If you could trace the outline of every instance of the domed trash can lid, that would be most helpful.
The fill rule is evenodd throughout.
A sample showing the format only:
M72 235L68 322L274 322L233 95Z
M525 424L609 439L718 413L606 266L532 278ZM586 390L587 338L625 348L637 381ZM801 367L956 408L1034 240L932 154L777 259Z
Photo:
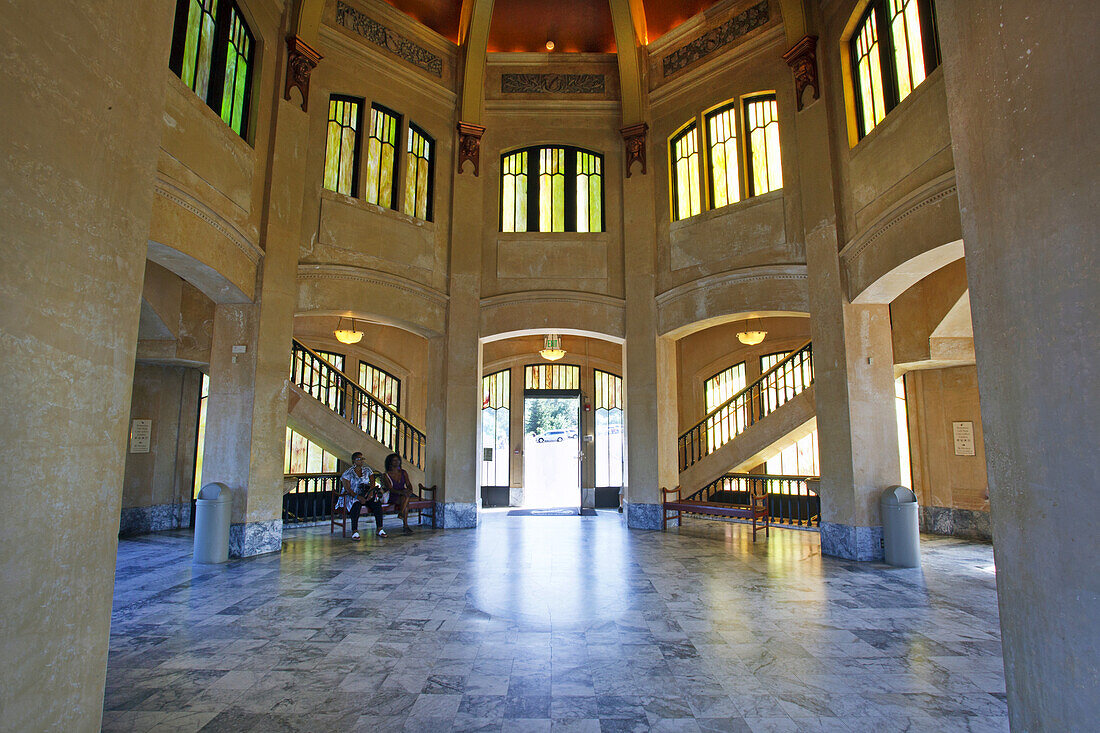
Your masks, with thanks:
M199 492L196 498L199 501L208 501L222 503L231 501L230 489L222 483L211 483L204 486Z
M915 494L911 489L903 486L893 486L884 491L880 499L881 506L898 506L917 502Z

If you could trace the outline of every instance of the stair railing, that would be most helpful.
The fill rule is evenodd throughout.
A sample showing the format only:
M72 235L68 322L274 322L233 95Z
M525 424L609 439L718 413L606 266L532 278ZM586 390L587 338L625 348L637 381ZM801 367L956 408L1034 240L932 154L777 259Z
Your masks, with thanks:
M686 501L720 501L727 503L748 505L752 495L766 495L768 499L769 515L773 523L799 527L818 527L820 522L820 500L815 487L819 477L808 476L727 473L684 499ZM716 497L721 491L730 493Z
M293 340L290 380L313 397L371 437L402 457L404 461L422 470L426 443L426 435L387 405L376 399L353 379L297 340Z
M698 423L678 438L679 468L682 471L717 450L763 418L808 388L813 382L812 342L807 342L763 374L755 381L711 411Z

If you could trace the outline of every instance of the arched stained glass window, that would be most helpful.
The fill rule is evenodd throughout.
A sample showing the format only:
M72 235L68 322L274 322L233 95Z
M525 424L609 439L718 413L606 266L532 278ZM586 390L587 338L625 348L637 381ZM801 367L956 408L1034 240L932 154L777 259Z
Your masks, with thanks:
M425 132L415 125L410 123L408 137L405 185L404 213L429 222L432 218L432 196L434 164L434 141Z
M396 209L397 184L395 163L397 158L397 145L401 116L377 104L372 104L370 121L368 130L366 181L365 200L383 207Z
M740 192L736 122L736 103L732 103L707 115L707 129L710 172L710 184L712 207L719 208L738 201L741 197Z
M595 422L594 444L595 458L595 487L600 488L622 487L624 480L624 431L623 416L624 396L622 390L622 377L596 369L594 373L594 398Z
M604 232L602 155L578 148L549 146L528 148L503 154L501 158L501 232Z
M510 435L510 370L506 369L483 377L482 390L482 444L483 450L481 480L482 486L509 487L510 455L509 445Z
M361 100L339 95L330 96L324 176L324 188L351 196L357 196L360 134L362 123Z
M700 166L697 127L693 122L670 141L670 149L673 173L673 210L674 220L681 220L698 214L702 211L700 189Z
M775 94L752 97L745 101L745 128L748 141L749 159L749 195L759 195L783 188L778 116Z

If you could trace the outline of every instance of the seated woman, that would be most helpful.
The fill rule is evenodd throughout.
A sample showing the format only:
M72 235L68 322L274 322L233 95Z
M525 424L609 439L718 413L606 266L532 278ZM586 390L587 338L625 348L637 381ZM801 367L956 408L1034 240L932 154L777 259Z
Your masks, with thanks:
M403 532L410 535L412 531L408 523L408 505L413 493L411 486L411 482L407 473L401 466L401 458L398 454L394 453L387 456L385 463L385 473L381 475L382 488L389 493L389 501L396 509L403 522Z
M337 499L336 508L343 508L351 518L352 528L352 540L359 541L358 523L363 503L374 515L378 537L384 537L382 503L372 482L372 470L366 466L362 452L354 452L351 457L352 465L340 477L340 493Z

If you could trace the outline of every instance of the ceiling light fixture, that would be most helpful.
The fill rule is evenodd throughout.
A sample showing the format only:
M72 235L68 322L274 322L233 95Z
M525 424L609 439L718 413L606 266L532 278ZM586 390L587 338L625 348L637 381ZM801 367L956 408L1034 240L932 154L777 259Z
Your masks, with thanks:
M359 342L363 337L364 333L355 329L355 318L352 319L352 329L344 329L340 328L342 318L338 320L338 327L334 332L335 338L342 343L347 344L354 344Z
M748 345L756 345L762 342L767 335L767 331L759 329L759 319L757 319L756 330L743 331L736 334L737 339L743 344Z
M555 41L548 39L545 44L546 51L553 51L555 48Z
M561 337L557 334L547 334L544 339L544 348L538 352L543 358L551 361L555 361L564 357L566 353L561 347Z

